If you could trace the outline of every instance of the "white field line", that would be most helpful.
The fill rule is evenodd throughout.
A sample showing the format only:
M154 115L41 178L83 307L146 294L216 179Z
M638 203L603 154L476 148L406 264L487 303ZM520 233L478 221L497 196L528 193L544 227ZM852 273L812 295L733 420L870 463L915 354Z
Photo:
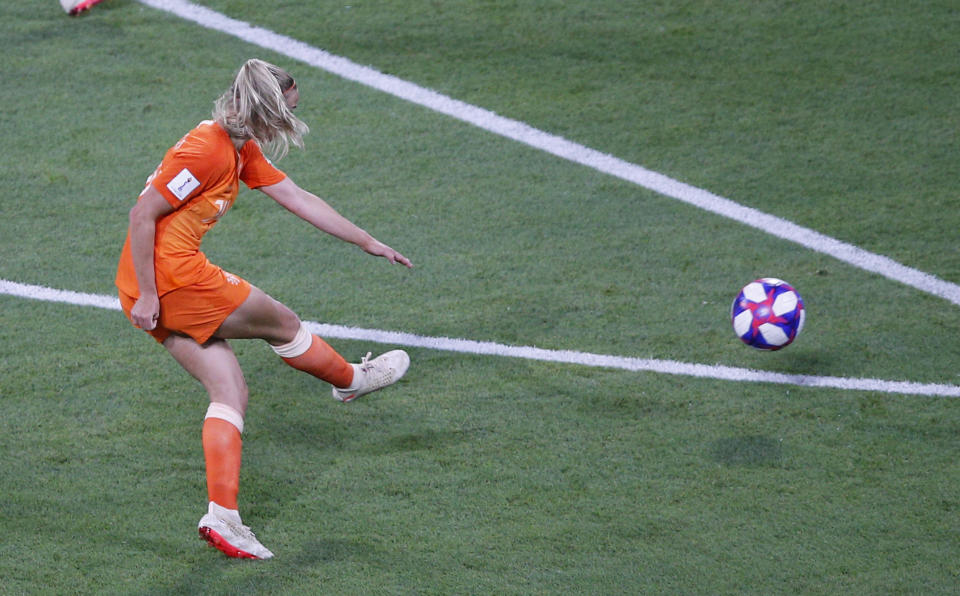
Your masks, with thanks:
M527 346L514 346L496 343L443 337L432 337L400 332L333 325L307 321L306 325L312 332L325 337L364 341L461 353L515 358L632 371L640 371L741 382L745 381L811 387L817 387L929 396L960 397L960 386L874 379L786 374L718 365L693 364L669 360L646 359L563 350L551 350ZM120 306L117 297L75 292L19 283L0 279L0 293L23 298L119 311Z
M875 254L772 215L768 214L628 162L455 99L313 47L299 41L250 24L183 0L138 0L143 4L168 12L212 30L219 31L318 68L471 124L490 132L519 142L573 162L636 184L647 189L733 220L838 259L861 269L872 272L942 298L960 306L960 286L919 270L901 264L887 257Z
M729 218L834 257L868 271L874 272L960 305L960 287L882 256L874 254L657 173L498 115L309 46L303 43L181 0L139 0L144 4L169 12L207 28L220 31L343 77L469 123L488 131L542 150L554 155L614 176L667 196ZM546 349L340 326L307 322L313 332L331 337L483 355L490 355L636 371L645 371L717 379L948 397L960 397L960 387L952 385L774 373L749 369ZM73 292L0 280L0 294L77 305L120 310L116 297Z

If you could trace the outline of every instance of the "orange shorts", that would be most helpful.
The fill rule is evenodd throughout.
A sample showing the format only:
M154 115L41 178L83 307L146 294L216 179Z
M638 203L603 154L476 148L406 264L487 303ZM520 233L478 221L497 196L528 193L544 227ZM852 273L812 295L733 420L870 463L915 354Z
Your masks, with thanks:
M157 327L147 332L161 343L173 332L189 336L200 344L206 343L230 314L244 302L251 292L251 284L243 279L217 268L217 273L203 281L174 290L160 297L160 312ZM130 320L130 311L137 300L119 291L120 303L125 314Z

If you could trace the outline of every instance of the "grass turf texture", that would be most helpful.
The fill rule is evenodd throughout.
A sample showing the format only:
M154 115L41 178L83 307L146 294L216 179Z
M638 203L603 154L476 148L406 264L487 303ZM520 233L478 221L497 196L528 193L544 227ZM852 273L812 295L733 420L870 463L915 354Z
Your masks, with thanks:
M225 560L194 537L204 494L199 432L205 396L152 341L131 330L119 314L2 297L0 465L3 592L332 593L951 592L957 581L957 401L687 379L412 350L411 376L392 391L342 408L318 383L283 366L261 343L236 342L252 392L241 493L244 518L279 557L264 566ZM306 149L279 165L419 265L408 273L317 235L257 193L246 192L204 245L209 255L314 320L518 344L818 374L957 383L959 311L947 303L761 234L129 2L110 0L82 19L66 19L54 3L1 6L4 80L30 83L0 87L0 129L12 150L0 157L0 278L108 294L130 204L166 148L204 116L242 59L256 55L290 67L303 91L299 114L313 127ZM954 194L955 94L956 13L946 4L869 3L859 8L763 3L749 12L732 3L651 4L632 10L615 3L434 3L429 10L396 4L208 2L209 6L652 168L959 282L956 212L943 208ZM761 275L781 276L801 290L809 310L809 325L797 343L779 354L760 354L740 346L726 322L729 303L741 284ZM336 341L348 358L389 347Z

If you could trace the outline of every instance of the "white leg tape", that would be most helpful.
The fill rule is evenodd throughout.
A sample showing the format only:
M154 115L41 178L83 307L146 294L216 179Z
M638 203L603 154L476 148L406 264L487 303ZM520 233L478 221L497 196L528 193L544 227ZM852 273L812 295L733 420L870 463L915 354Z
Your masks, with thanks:
M217 402L211 402L205 416L205 420L209 418L216 418L224 420L235 426L242 435L244 427L244 422L243 417L239 411L225 404Z
M304 354L312 346L313 337L302 323L295 337L290 343L279 346L271 346L274 352L284 358L293 358Z

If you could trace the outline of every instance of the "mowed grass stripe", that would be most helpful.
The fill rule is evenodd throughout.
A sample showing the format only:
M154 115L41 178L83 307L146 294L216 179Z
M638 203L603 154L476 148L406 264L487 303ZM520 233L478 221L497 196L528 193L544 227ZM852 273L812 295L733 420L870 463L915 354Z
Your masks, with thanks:
M904 381L891 381L878 379L788 374L725 366L688 363L670 360L648 359L565 350L551 350L527 346L514 346L492 342L442 337L432 337L402 332L352 327L305 321L311 332L330 338L367 341L378 343L461 353L515 358L639 372L650 372L740 382L755 382L802 386L941 397L960 397L960 387L946 384L927 384ZM117 297L55 289L0 279L0 294L23 298L119 311L120 307Z
M737 203L731 200L601 152L534 128L524 123L507 118L365 66L291 38L232 18L207 8L181 0L138 0L143 4L175 15L210 29L222 32L329 72L476 126L482 129L544 151L556 156L638 185L655 192L741 223L832 257L866 271L872 272L941 298L960 306L960 286L919 270L780 218Z

